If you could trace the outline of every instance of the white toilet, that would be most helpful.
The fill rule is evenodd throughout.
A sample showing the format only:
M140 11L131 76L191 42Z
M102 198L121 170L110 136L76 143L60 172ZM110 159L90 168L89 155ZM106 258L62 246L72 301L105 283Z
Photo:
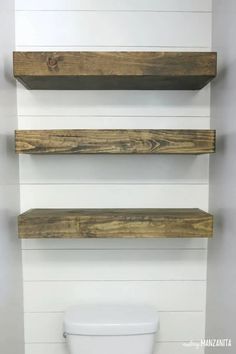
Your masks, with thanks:
M73 354L152 354L155 342L155 335L159 326L159 321L158 314L154 309L147 306L119 305L82 305L69 308L65 313L64 322L64 333L68 346L68 353Z

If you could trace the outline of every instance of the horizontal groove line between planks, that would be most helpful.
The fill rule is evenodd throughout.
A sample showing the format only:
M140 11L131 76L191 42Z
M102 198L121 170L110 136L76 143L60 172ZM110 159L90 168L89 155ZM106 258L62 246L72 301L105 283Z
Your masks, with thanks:
M24 248L24 247L20 249L23 251L70 251L101 251L119 251L121 252L125 249L123 248L95 248L91 249L87 248L65 248L67 247L61 248ZM207 251L207 248L157 248L154 247L150 248L130 248L128 249L132 251L145 250L159 250L164 252L169 251L195 251ZM26 242L28 241L26 240L25 240Z
M158 312L163 313L196 313L205 314L205 311L203 310L195 310L197 311L191 310L192 311L188 310L158 310ZM31 314L64 314L64 311L24 311L24 315Z
M15 46L17 51L17 48L51 48L49 47L56 48L163 48L188 49L192 49L192 48L200 50L205 49L211 50L211 47L207 46L201 46L203 47L195 46L164 46L158 45L160 46L154 45L143 46L141 45L52 45L39 45L31 44L25 45L21 44L23 45L19 45Z
M192 279L179 279L181 280L171 279L162 280L156 279L155 280L149 279L138 280L134 279L114 280L105 280L101 278L102 279L95 279L97 280L92 279L86 280L62 280L64 279L59 280L59 281L64 283L71 282L73 283L78 282L82 282L80 283L87 282L94 282L92 283L98 282L96 283L103 282L107 282L105 283L114 282L112 283L119 282L130 282L128 283L136 282L140 282L145 283L150 282L148 283L159 282L206 282L207 279L202 279L198 280ZM58 280L52 280L54 279L47 280L41 279L43 280L37 279L37 281L33 280L25 280L22 282L27 283L36 283L34 282L41 283L45 282L48 283L53 283L58 282Z
M117 180L113 181L112 178L104 181L104 179L95 181L93 179L92 181L82 178L81 182L73 181L63 182L65 183L59 182L49 182L46 178L45 182L22 182L18 185L25 186L52 186L59 186L57 185L66 186L88 186L96 186L100 187L105 185L108 186L115 186L119 187L126 186L138 186L142 187L154 185L152 186L167 186L176 187L185 185L188 186L208 186L206 179L197 181L197 183L195 180L191 181L191 177L189 180L177 181L178 180L172 181L168 180L164 181L162 180L153 182L153 180L144 182L143 180L138 181L136 180L132 181L132 179L126 179L119 181Z
M63 114L64 115L56 114L52 114L48 115L46 114L42 115L34 114L27 114L29 115L23 114L18 114L18 117L22 118L27 117L39 117L37 118L44 117L49 117L47 118L53 117L57 117L68 118L72 117L85 118L93 117L98 118L137 118L137 119L144 118L174 118L178 119L179 118L194 118L199 119L199 118L203 119L207 119L212 118L209 116L197 116L190 115L186 116L178 115L139 115L126 115L128 114L120 115L95 115L91 114L85 115L77 115L79 114L71 115L72 114L67 115Z
M212 11L202 10L197 10L193 11L189 10L148 10L141 9L137 10L124 10L126 9L109 10L87 9L37 9L17 9L14 11L19 12L73 12L71 13L78 12L86 12L109 13L118 13L122 12L133 13L179 13L208 14L212 14Z
M67 343L63 342L25 342L25 344L30 345L28 344L33 345L45 344L49 345L58 344L64 345ZM189 343L189 341L183 341L179 340L181 341L156 341L156 343ZM200 342L199 338L198 340L194 340L194 342Z
M100 251L102 252L110 250L129 252L134 252L138 250L146 251L150 251L154 250L162 252L169 250L176 251L181 251L185 250L187 251L192 250L190 251L206 250L206 248L157 248L151 247L153 248L147 248L143 247L141 248L94 248L60 248L62 249L57 248L53 249L54 248L47 248L41 249L43 248L37 249L39 248L33 249L34 248L28 249L21 248L23 249L21 250L28 251L38 251L42 250L51 251L75 251L75 252L79 250L80 251L93 251L97 252Z

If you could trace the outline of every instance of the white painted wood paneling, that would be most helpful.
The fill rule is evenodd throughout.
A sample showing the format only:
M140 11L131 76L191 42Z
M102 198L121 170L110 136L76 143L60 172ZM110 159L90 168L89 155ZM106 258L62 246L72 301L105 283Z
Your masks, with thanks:
M73 239L69 240L65 239L29 239L21 240L23 250L68 250L73 250L80 249L78 250L105 249L110 249L108 250L117 249L121 250L126 249L138 250L155 249L164 250L177 249L186 250L191 249L202 250L207 249L207 239L198 238L176 239L171 239L162 238L158 239L88 239Z
M42 117L42 122L46 121L48 116L54 116L60 120L60 116L66 117L64 123L65 127L71 116L83 116L83 119L94 117L119 117L123 120L130 117L138 117L146 121L146 117L163 117L162 125L165 125L165 117L210 117L210 89L209 85L202 90L198 91L118 91L114 92L108 91L30 91L19 85L18 86L18 112L19 116L30 116L33 120L34 115Z
M26 342L25 349L25 354L43 354L41 353L48 354L68 354L68 348L67 350L66 344L58 343L50 343L44 344L46 343L28 344Z
M100 183L125 184L129 183L144 184L208 184L208 169L209 159L207 155L197 156L178 156L170 155L166 156L162 155L156 156L139 156L129 155L125 156L83 155L69 155L65 157L64 155L56 156L52 155L48 156L40 155L35 156L29 155L23 155L20 157L21 171L21 183L28 184L76 184Z
M198 341L204 337L204 325L205 321L203 312L160 312L159 314L161 326L156 339L158 342L181 341L192 341L190 340ZM62 337L63 332L63 323L64 313L25 313L25 339L26 343L62 343L66 340Z
M204 336L205 317L206 259L207 240L203 239L67 240L22 240L24 274L26 354L68 354L61 336L62 312L70 305L87 302L118 302L149 303L161 312L161 328L155 354L196 354L196 348L187 346L183 341L198 340ZM16 44L18 50L102 50L209 51L211 47L211 0L99 0L54 0L50 1L16 0ZM69 207L93 208L100 207L197 207L208 210L208 156L149 156L143 157L135 156L20 156L21 210L40 207L58 208ZM158 91L28 91L18 84L19 129L100 129L104 128L143 129L208 129L210 117L210 85L198 92ZM200 348L197 353L204 354L204 349Z
M167 116L163 117L133 116L68 116L70 115L60 116L47 115L39 116L25 116L19 116L19 120L18 124L19 129L65 129L65 125L67 129L210 129L210 117L173 117ZM65 94L69 95L66 91Z
M59 185L53 184L51 185L21 185L21 211L23 212L31 208L160 208L192 208L197 207L207 211L208 207L208 185L140 185L136 184L124 185Z
M206 281L32 281L24 282L24 304L25 312L52 312L65 311L66 308L73 305L87 303L96 303L107 304L116 302L117 303L148 304L155 307L159 311L205 311L205 303Z
M199 354L204 354L204 349L205 348L201 347L196 351L196 346L192 345L190 347L188 342L169 342L167 343L157 343L156 346L154 354L196 354L196 352ZM48 354L68 354L68 351L66 347L66 344L60 343L44 344L46 343L39 343L35 344L26 344L26 349L25 354L43 354L41 353Z
M197 11L212 11L211 0L144 0L98 0L100 1L94 0L53 0L49 1L45 0L41 0L40 2L36 0L16 0L16 10L50 10L85 11L91 10L94 11L154 11L188 11L192 12Z
M86 12L51 11L47 12L43 11L24 11L22 12L16 12L16 24L17 28L16 35L17 46L83 46L87 47L100 46L110 46L114 47L127 46L171 47L211 47L211 13L163 12L98 12L94 11Z
M31 280L63 281L74 280L206 280L206 251L202 250L169 250L90 250L37 250L33 251L25 250L23 253L23 262L24 266L23 271L24 280L28 281Z

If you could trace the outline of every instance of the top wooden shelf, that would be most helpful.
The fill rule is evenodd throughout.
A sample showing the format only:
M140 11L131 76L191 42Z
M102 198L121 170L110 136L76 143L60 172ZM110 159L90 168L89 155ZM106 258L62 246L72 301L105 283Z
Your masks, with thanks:
M55 90L199 90L209 83L216 76L217 58L217 54L213 52L14 52L14 75L27 89Z

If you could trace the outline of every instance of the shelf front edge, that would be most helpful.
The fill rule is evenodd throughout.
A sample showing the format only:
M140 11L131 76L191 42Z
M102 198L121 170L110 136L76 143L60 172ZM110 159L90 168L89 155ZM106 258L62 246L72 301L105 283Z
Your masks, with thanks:
M182 237L190 238L195 237L212 237L213 233L213 216L199 209L32 209L27 212L22 214L18 217L19 237L22 238L137 238Z
M216 76L217 70L217 54L214 52L14 52L13 56L14 72L14 76L18 80L28 89L55 90L198 90L204 87Z
M15 132L15 143L16 153L21 154L200 154L215 153L215 148L216 132L213 130L149 130L144 130L19 130Z

